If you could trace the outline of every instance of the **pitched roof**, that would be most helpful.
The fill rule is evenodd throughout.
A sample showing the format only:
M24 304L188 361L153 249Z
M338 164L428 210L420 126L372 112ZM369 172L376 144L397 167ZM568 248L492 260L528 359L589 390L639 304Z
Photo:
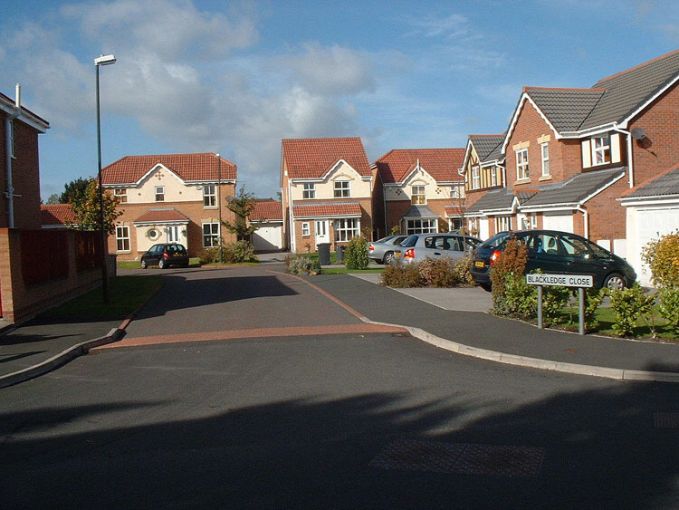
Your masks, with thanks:
M538 192L524 203L522 203L522 207L530 208L538 206L551 206L561 204L577 204L594 194L595 192L604 188L612 184L625 175L626 170L625 166L612 169L596 171L578 174L565 181L559 183L541 187Z
M41 132L45 132L45 130L49 128L49 122L22 105L20 115L21 120L27 121L30 123ZM0 92L0 105L2 105L3 109L11 109L11 111L15 111L15 101L4 94Z
M221 157L221 170L215 153L193 153L191 154L174 154L126 156L102 169L102 179L104 185L111 185L132 184L137 182L152 169L157 165L161 164L169 169L185 181L210 181L217 182L220 170L223 181L236 179L237 168L235 164Z
M505 137L505 133L499 134L481 135L477 134L473 135L469 135L469 139L475 150L481 164L491 161L500 160L501 158L501 146Z
M41 225L65 225L69 223L73 223L76 221L76 217L71 205L69 204L49 204L40 206L41 220Z
M357 137L349 137L345 138L322 138L282 139L282 157L286 162L289 179L307 179L322 178L339 160L344 160L362 176L368 178L371 174L370 166L361 139Z
M585 130L611 123L621 123L679 76L679 49L611 76L601 79L592 88L559 88L525 87L524 91L534 102L558 132L569 132Z
M517 196L505 189L499 189L497 190L490 190L482 197L467 209L467 213L473 213L485 211L502 210L511 210L515 198L525 198L524 194Z
M174 208L156 208L148 210L136 219L133 223L180 222L186 222L190 221L188 217Z
M447 216L458 216L464 213L465 209L463 207L455 205L451 205L443 207Z
M358 202L316 202L308 204L301 204L296 201L293 205L293 214L296 219L334 218L361 217L361 209Z
M265 200L258 200L255 202L255 206L249 217L250 221L265 221L269 220L278 221L282 221L283 218L281 202L271 199Z
M429 219L438 217L439 216L426 206L422 205L412 205L404 215L403 213L403 218L424 218Z
M394 149L379 158L375 163L383 183L402 183L414 169L419 161L420 166L438 182L449 182L461 180L457 170L463 165L465 149L461 148L440 148L436 149Z
M634 199L671 196L679 195L679 164L669 170L641 185L638 188L627 193L624 199Z

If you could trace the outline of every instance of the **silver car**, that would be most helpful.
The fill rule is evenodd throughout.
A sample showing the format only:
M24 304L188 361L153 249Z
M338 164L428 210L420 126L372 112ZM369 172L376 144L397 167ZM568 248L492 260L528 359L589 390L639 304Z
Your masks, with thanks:
M377 241L369 243L369 258L379 263L390 264L394 259L394 252L400 252L401 248L400 243L409 236L398 234L387 236Z
M428 258L436 259L439 258L448 258L457 260L470 255L476 246L482 242L478 239L457 233L439 233L437 234L413 234L406 238L401 244L401 261L406 264L416 263Z

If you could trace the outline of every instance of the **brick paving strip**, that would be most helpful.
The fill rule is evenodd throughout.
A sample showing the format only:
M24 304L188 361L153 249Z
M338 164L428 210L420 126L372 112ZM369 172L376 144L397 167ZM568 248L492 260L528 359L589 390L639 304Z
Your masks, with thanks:
M239 329L220 331L139 337L124 339L114 343L103 345L93 350L133 347L146 345L197 342L235 340L239 339L302 336L312 336L342 334L397 333L407 333L406 329L390 326L367 324L338 324L340 325L317 326L302 326L284 327Z

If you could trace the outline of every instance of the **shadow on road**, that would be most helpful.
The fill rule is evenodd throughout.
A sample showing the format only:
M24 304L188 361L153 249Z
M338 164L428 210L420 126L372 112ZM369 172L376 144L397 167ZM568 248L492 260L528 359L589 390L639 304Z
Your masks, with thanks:
M328 401L290 400L249 407L209 406L210 398L193 404L208 416L165 423L147 423L143 402L36 410L25 413L1 413L3 452L0 462L0 490L5 508L83 507L112 508L386 508L677 508L678 499L679 447L677 421L657 419L677 413L677 386L653 384L612 384L603 389L560 394L503 413L491 414L470 401L434 402L418 406L407 403L404 395L375 393ZM505 446L542 452L535 476L492 474L496 466L499 474L523 462L522 456L484 456L483 446ZM456 457L445 454L460 445L480 445L480 458ZM392 446L404 440L416 440L429 447L399 454ZM107 426L106 417L122 412L142 423ZM392 467L372 462L390 448L397 453ZM477 475L469 466L482 464L491 474ZM474 420L462 418L478 411L487 413ZM85 432L74 425L85 420Z

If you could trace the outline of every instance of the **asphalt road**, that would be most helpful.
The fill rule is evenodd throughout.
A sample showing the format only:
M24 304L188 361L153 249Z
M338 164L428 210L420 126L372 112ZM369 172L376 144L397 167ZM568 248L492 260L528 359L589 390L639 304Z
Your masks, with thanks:
M158 338L202 332L202 341L103 350L79 359L47 375L0 391L0 508L323 508L419 509L442 508L679 508L679 400L676 385L630 384L518 368L457 356L400 334L352 334L209 341L210 332L232 329L304 326L339 330L360 322L355 316L298 280L270 273L264 267L213 271L167 271L165 287L127 330L131 338Z

